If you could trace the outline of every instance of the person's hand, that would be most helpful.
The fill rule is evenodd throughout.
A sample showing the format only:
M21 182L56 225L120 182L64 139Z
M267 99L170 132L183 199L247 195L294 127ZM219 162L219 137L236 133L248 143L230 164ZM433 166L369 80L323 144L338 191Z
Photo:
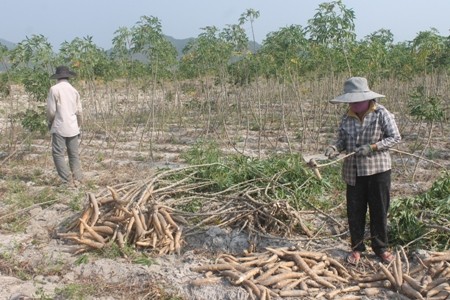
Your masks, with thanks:
M361 146L355 149L356 155L359 156L367 156L373 152L371 145L367 144L362 146Z
M331 145L332 146L327 147L325 151L325 156L326 156L330 159L331 159L339 155L339 153L336 147Z
M52 122L47 122L48 130L50 131L52 127Z

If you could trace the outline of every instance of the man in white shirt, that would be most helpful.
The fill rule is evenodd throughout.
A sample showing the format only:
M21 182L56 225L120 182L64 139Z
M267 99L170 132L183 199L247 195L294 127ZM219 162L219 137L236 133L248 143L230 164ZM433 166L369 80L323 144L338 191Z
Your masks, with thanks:
M58 80L50 89L47 100L47 116L49 128L52 135L52 155L57 172L63 182L69 184L73 183L76 185L82 181L82 175L78 140L80 133L80 128L82 124L82 107L79 92L68 82L68 79L77 75L65 66L58 66L54 74L49 78ZM65 158L66 149L69 161L68 167Z

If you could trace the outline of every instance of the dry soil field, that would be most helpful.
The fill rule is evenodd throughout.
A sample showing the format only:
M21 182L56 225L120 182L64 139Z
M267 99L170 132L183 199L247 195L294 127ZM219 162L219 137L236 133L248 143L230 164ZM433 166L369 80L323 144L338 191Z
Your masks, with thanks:
M240 126L224 126L220 115L202 116L188 112L197 101L203 102L204 94L157 91L124 95L111 88L96 90L86 88L82 91L87 127L83 132L81 143L81 154L85 180L82 186L69 188L59 185L52 161L49 134L29 139L18 139L7 116L27 106L27 96L17 86L10 96L0 102L2 113L2 140L0 188L0 299L234 299L249 299L249 292L241 285L234 285L224 276L212 284L192 285L193 280L203 278L204 274L193 271L193 267L214 263L219 256L226 254L240 256L252 245L254 253L267 251L266 247L276 248L293 246L297 249L325 254L339 262L350 272L373 272L378 259L369 254L358 267L348 266L343 260L349 246L345 228L333 230L326 215L313 211L306 217L309 223L316 225L313 238L300 234L285 239L256 234L237 228L223 228L209 226L185 236L181 254L160 255L150 252L137 255L116 255L112 253L91 251L76 255L72 255L73 246L66 240L59 238L57 234L64 222L78 214L81 208L89 204L87 193L97 194L105 191L107 186L151 178L158 168L176 169L185 166L181 154L189 149L199 140L207 137L217 139L225 152L239 152L256 157L302 149L309 154L321 152L330 136L330 130L321 129L322 124L333 127L336 121L333 117L323 118L320 123L306 122L312 132L305 135L303 140L298 139L299 132L293 132L294 126L276 126L266 120L264 130L249 130L249 120L242 116ZM415 158L393 153L394 163L393 198L418 194L428 189L443 167L449 169L450 145L448 124L436 124L431 142L433 148L432 163L422 160L418 165ZM401 125L403 142L399 149L409 152L413 144L426 137L426 123L413 124L410 118L399 115L401 111L396 103L393 108ZM302 110L296 105L286 107L286 125L302 118L312 119L331 108L304 103ZM258 115L258 96L268 96L270 92L258 93L233 91L228 94L230 101L226 105L235 105L238 99L246 98L254 104L242 109L244 113ZM352 299L406 299L392 289L386 289L375 296L368 296L362 291L343 292L333 298ZM140 127L128 128L125 120L141 109L147 112ZM178 122L163 122L164 117L174 118L175 112L158 104L160 100L169 99L178 107ZM319 290L312 289L308 295L291 299L332 297L329 293L332 289L321 286ZM264 109L264 102L260 105L263 117L268 121L271 112L279 111L281 104ZM41 205L18 205L16 201L26 201L39 196ZM329 213L332 218L345 225L345 218L332 209ZM282 90L270 89L275 97L283 98ZM426 259L428 253L424 251L414 256ZM332 92L321 94L319 98L328 99ZM209 98L220 97L225 92L219 91ZM198 106L206 112L215 106ZM418 264L418 260L411 259L411 269ZM112 122L112 116L117 116L117 123ZM353 286L347 282L342 287ZM133 105L130 99L139 102ZM315 86L304 87L313 90Z

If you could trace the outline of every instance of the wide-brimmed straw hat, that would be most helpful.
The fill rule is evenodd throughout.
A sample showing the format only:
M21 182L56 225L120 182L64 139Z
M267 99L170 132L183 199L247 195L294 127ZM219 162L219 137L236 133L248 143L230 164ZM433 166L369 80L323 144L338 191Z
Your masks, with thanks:
M58 66L56 69L55 74L54 74L49 78L54 79L68 78L76 76L76 73L72 71L70 71L68 67L64 66Z
M353 103L385 97L385 96L377 93L370 90L366 78L362 77L352 77L345 81L344 86L344 94L341 95L329 101L332 103Z

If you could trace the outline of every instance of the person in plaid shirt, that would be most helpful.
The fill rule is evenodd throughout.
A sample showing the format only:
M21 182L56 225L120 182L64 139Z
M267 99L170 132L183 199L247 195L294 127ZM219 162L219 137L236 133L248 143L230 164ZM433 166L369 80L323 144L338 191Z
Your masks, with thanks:
M342 117L337 136L337 140L325 150L325 155L331 159L337 156L340 152L355 153L344 160L342 171L342 176L347 185L346 195L347 203L347 214L351 239L352 250L345 260L352 264L358 264L362 253L365 249L364 238L367 208L369 207L371 243L372 249L383 262L388 263L394 259L393 255L387 250L388 241L387 224L387 214L390 202L391 170L391 158L388 149L400 142L401 138L394 116L382 105L376 102L376 99L386 96L371 91L368 86L367 79L362 77L351 77L344 84L344 94L329 101L333 103L346 103L350 106L346 114Z

